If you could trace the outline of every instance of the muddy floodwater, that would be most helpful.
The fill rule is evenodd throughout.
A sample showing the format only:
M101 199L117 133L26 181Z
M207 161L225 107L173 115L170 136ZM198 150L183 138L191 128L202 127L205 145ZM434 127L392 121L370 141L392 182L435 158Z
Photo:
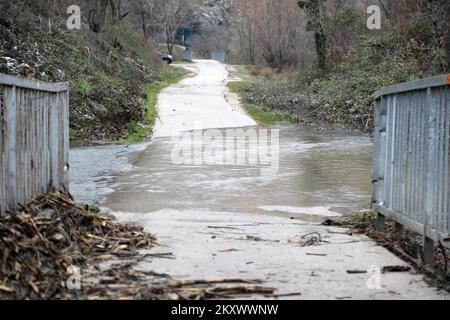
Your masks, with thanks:
M137 155L146 148L146 144L139 144L131 146L122 145L114 146L107 146L87 147L79 148L75 147L70 149L70 190L76 201L84 204L97 205L105 201L107 195L113 191L113 178L115 174L131 168L131 165Z
M77 200L88 203L104 202L110 192L114 191L108 207L113 210L120 209L114 203L127 203L127 212L154 212L164 209L189 210L194 208L217 211L232 211L267 214L294 215L324 215L337 213L346 214L370 206L370 179L372 147L370 138L364 135L344 130L326 130L318 131L314 128L291 126L270 127L279 130L279 170L274 174L262 174L258 165L247 164L240 166L236 165L179 164L173 163L172 154L177 142L169 138L158 138L147 146L132 147L114 146L75 149L71 150L71 191ZM135 195L133 202L125 201L131 194Z

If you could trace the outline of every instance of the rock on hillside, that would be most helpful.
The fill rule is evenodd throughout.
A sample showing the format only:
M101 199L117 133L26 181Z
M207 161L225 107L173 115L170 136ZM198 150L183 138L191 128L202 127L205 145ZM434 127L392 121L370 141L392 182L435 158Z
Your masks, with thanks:
M194 20L198 23L204 28L215 26L228 24L228 18L230 14L233 9L233 0L203 0L201 5L195 10L194 15Z

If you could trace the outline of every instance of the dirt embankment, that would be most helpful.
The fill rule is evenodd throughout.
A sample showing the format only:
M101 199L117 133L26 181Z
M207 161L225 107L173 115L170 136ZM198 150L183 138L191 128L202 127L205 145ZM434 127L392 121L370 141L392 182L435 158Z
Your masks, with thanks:
M68 30L66 24L67 15L59 16L49 8L36 1L17 1L7 0L1 2L0 7L2 14L0 21L0 72L23 77L53 82L69 81L71 86L70 97L71 105L70 114L71 138L85 144L95 141L118 139L133 132L141 123L145 122L144 106L147 98L146 85L166 79L168 69L155 55L152 47L136 29L125 21L108 24L100 34L92 31L84 23L81 30Z

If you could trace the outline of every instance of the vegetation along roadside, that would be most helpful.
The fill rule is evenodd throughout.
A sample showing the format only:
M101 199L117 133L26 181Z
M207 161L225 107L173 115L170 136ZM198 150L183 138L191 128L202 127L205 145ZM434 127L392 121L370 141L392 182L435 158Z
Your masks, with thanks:
M158 94L164 89L182 80L189 72L184 68L176 66L168 67L167 66L162 75L163 80L150 83L144 85L144 89L146 93L146 98L141 101L143 117L142 121L138 122L135 121L131 123L130 127L126 130L121 138L101 141L100 144L113 144L136 143L141 142L151 137L152 129L155 124L158 113L157 108L157 102Z
M238 72L248 69L252 75L242 78L247 84L239 89L247 106L259 106L258 110L275 110L301 118L306 123L320 125L324 123L369 132L373 130L373 108L374 92L384 86L447 73L450 65L450 31L448 15L449 1L417 1L411 2L381 1L384 19L380 29L368 29L365 4L348 1L263 1L256 5L256 0L239 0L241 14L235 21L239 37L230 48L229 63L250 65L248 67L238 66ZM229 84L237 90L236 84ZM259 72L262 76L253 76Z
M257 105L253 103L248 100L246 95L249 89L249 84L244 81L232 81L227 84L228 89L239 96L241 103L245 110L257 123L265 125L271 125L279 123L301 123L302 121L300 117L277 109L266 106Z

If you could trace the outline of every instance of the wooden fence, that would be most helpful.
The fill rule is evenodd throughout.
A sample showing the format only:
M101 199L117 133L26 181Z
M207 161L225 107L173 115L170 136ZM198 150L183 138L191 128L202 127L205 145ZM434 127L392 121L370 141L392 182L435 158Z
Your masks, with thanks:
M373 185L373 209L379 213L379 228L383 229L384 217L388 217L396 221L401 228L406 228L424 236L425 261L432 263L435 241L450 246L450 106L450 76L439 76L396 85L379 90L376 94L375 111Z
M65 83L54 84L23 79L3 74L0 74L0 105L1 109L0 118L0 213L15 210L21 204L25 204L33 200L36 196L68 185L69 131L69 85Z

